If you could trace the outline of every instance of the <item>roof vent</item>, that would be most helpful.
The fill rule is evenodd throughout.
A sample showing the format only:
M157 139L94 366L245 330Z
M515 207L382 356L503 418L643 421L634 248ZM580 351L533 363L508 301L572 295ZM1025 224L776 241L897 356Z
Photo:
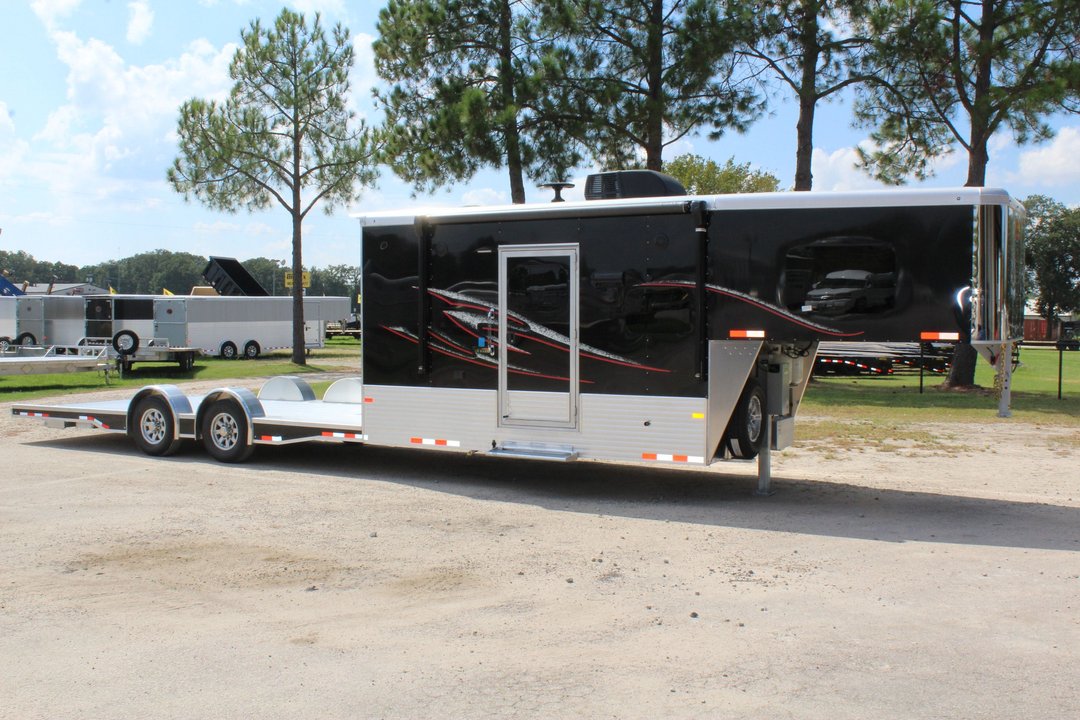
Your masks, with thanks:
M685 188L673 177L656 171L648 170L628 170L607 172L589 175L587 178L584 192L586 200L682 196L686 195Z

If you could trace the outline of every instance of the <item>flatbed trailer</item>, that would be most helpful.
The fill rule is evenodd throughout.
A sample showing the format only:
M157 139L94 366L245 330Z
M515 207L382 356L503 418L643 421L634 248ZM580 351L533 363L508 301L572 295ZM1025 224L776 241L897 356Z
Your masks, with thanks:
M722 459L758 459L759 490L768 491L770 452L793 444L796 417L821 341L899 342L969 341L1001 374L999 414L1008 415L1012 348L1022 331L1023 208L1000 189L958 189L646 198L378 214L362 217L362 374L316 400L303 381L277 379L256 393L228 387L194 398L169 385L143 388L128 403L75 407L15 404L12 413L61 426L82 425L126 432L148 454L168 455L185 439L198 440L218 461L243 461L257 444L326 441L561 461L588 459L707 466ZM875 275L875 302L830 304L826 293L811 293L819 279Z
M237 462L247 458L256 445L275 445L314 441L329 442L363 442L362 415L362 385L358 378L346 378L336 381L318 401L307 382L297 377L283 376L269 380L256 395L246 388L221 388L202 395L187 396L175 385L157 385L141 388L132 399L94 401L62 406L30 404L21 404L12 411L15 416L40 420L50 427L63 428L82 427L129 434L143 451L153 455L170 455L184 439L204 439L208 452L220 461Z
M67 346L31 347L23 346L14 346L0 351L0 375L56 374L94 370L109 370L110 364L106 347Z

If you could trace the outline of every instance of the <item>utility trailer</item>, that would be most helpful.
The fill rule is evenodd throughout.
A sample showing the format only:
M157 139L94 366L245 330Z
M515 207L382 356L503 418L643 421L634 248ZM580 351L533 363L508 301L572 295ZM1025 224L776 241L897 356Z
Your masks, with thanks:
M302 381L280 379L260 396L227 387L196 399L171 386L143 388L130 403L80 407L16 405L12 413L64 426L96 426L126 432L150 454L168 454L184 437L201 441L214 457L228 462L246 458L254 445L316 440L554 460L594 459L705 466L722 459L759 457L759 491L768 491L771 451L792 444L796 417L820 341L891 342L969 340L1002 374L1000 414L1008 415L1011 345L1021 336L1024 208L1000 189L960 189L639 198L362 216L363 349L362 378L318 401ZM887 299L826 312L807 299L816 282L840 271L892 275ZM620 181L601 175L601 190Z

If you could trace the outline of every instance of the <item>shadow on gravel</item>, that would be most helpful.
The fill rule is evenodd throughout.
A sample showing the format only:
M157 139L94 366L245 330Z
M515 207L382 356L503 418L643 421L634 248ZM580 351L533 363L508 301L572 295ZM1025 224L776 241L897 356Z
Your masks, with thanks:
M732 465L721 470L689 470L589 462L563 464L412 450L343 445L312 445L260 446L251 460L237 468L246 473L264 469L352 481L395 483L432 491L431 503L438 503L437 492L490 501L529 504L558 511L891 542L924 542L1080 551L1080 508L1047 504L864 487L848 483L801 479L790 475L773 477L774 495L765 498L753 496L757 485L756 464ZM105 434L27 443L48 448L144 457L126 437ZM216 462L189 442L177 455L167 458L147 458L147 462L179 464Z

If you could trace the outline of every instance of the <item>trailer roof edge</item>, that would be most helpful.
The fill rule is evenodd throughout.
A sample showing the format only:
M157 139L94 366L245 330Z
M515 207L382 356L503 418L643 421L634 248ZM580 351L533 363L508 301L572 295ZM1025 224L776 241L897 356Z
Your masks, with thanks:
M815 208L890 207L959 205L1006 205L1014 201L1005 189L991 187L955 187L951 188L911 188L846 191L828 191L757 193L699 196L682 196L506 205L456 207L448 206L390 210L352 215L365 227L411 224L419 219L435 222L459 222L469 220L510 220L534 217L565 217L619 214L629 211L671 213L684 212L690 203L703 202L708 210L753 210Z

